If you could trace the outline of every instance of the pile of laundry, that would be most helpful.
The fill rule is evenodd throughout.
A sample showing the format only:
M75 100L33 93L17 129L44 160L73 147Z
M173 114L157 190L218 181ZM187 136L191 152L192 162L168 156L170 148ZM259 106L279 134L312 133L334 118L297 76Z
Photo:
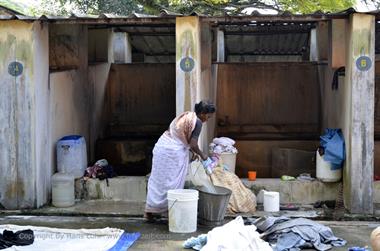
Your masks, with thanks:
M209 148L210 152L215 154L230 153L238 153L237 149L234 147L235 143L235 141L234 140L227 137L221 137L219 138L214 138L212 143L210 143Z
M194 161L190 164L189 173L189 179L194 186L202 186L210 193L216 193L214 186L218 186L226 188L232 191L228 206L228 211L231 213L252 213L256 211L256 197L254 193L244 185L239 177L235 174L227 170L219 164L218 157L214 159L210 160L208 165L203 164L199 161Z
M305 218L299 218L291 219L283 216L281 217L264 217L251 221L250 223L256 226L261 233L262 238L270 243L274 251L286 251L290 250L294 251L306 248L312 248L323 251L331 249L333 247L338 247L346 245L346 241L335 236L330 228L321 224Z
M330 228L316 222L303 218L298 218L292 219L285 217L263 217L256 219L248 219L245 225L241 215L240 216L221 227L216 227L206 234L199 235L198 237L192 237L183 243L183 248L191 248L195 250L207 251L216 250L225 250L264 251L268 250L281 251L295 251L307 248L311 248L322 251L328 250L334 247L340 247L346 245L346 241L335 236Z
M268 243L262 240L254 225L244 225L244 222L241 216L238 216L237 218L224 225L220 227L216 227L206 234L199 235L198 237L192 237L184 242L183 245L184 248L198 250L206 251L223 250L241 250L247 251L249 250L272 251L272 249Z

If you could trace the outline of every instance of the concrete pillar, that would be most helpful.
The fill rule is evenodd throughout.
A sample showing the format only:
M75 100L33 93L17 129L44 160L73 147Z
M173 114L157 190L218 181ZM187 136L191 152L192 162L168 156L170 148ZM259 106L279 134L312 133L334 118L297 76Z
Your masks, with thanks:
M212 34L209 22L200 22L199 17L193 16L188 17L178 17L176 20L176 111L177 115L185 111L193 111L195 103L201 100L210 100L216 102L213 96L214 90L211 79L212 43ZM202 133L199 139L199 145L205 152L208 148L208 145L214 135L215 124L215 120L211 119L208 123L203 125Z
M195 16L190 16L186 17L177 17L176 20L176 113L178 115L185 111L189 111L193 110L195 104L200 98L200 91L199 93L201 78L201 54L200 31L200 24L199 17Z
M113 35L112 43L113 55L113 61L116 63L131 63L132 61L132 47L129 39L129 35L127 33L123 32L114 32Z
M8 209L26 208L37 207L47 202L49 188L48 183L51 173L48 169L50 161L48 136L49 132L49 90L48 82L49 70L48 25L39 22L1 21L0 26L0 73L1 77L0 82L1 89L0 96L0 205Z
M375 19L373 15L359 14L352 14L349 21L347 33L346 56L346 74L344 86L345 98L344 126L343 128L346 144L346 161L344 169L344 199L345 205L351 213L373 213L373 188L374 158L373 154L374 146L374 82L375 38Z

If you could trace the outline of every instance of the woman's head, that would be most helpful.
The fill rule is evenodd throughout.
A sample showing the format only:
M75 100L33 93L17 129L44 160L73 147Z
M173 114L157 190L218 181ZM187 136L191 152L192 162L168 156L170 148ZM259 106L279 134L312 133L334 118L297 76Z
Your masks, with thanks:
M198 117L202 122L206 122L216 110L215 106L212 102L208 101L200 101L199 103L195 104L194 110Z

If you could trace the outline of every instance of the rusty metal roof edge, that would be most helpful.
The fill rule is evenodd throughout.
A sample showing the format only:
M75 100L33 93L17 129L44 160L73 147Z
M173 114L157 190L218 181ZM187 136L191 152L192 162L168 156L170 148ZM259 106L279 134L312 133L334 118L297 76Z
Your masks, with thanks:
M112 14L104 13L97 16L93 15L85 15L73 14L69 17L65 16L58 16L42 15L39 17L35 16L15 15L0 15L0 20L11 20L34 21L44 21L58 23L67 23L90 24L135 24L158 23L174 23L176 17L186 16L179 13L172 12L163 8L158 16L138 13L133 13L128 16L119 16ZM290 21L321 21L325 20L347 18L350 14L357 13L376 15L377 18L380 18L380 10L376 10L367 12L357 12L353 7L339 12L331 13L326 13L319 11L309 14L292 14L288 12L284 12L277 14L262 14L258 12L254 12L250 15L241 15L207 16L196 13L192 13L187 16L197 16L202 20L217 23L236 23L256 21L263 21L267 22L276 21L281 21L285 22Z

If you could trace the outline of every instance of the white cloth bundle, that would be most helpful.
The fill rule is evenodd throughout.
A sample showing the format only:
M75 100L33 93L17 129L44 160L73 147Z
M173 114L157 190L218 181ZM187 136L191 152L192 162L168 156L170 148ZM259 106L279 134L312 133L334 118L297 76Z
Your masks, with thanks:
M227 153L236 153L238 152L236 148L234 146L235 142L234 140L227 137L222 137L218 138L214 138L213 141L210 145L210 152L218 154Z

